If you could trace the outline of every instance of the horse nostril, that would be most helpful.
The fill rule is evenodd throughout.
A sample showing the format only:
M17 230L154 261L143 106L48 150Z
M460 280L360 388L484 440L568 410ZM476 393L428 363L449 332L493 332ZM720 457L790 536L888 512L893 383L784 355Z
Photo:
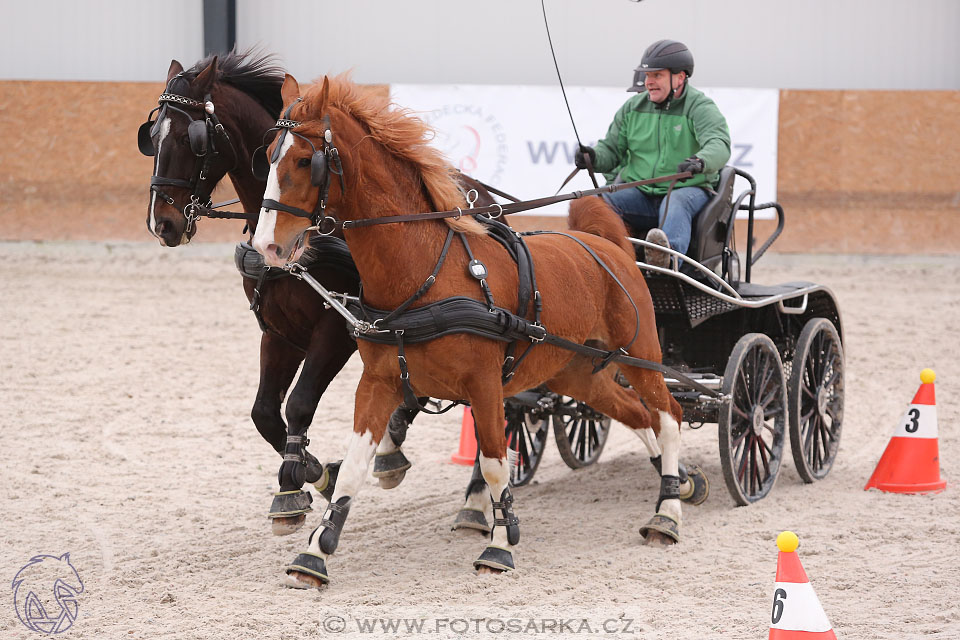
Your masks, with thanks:
M160 221L156 223L155 230L158 235L162 235L168 231L169 227L169 222L165 221Z

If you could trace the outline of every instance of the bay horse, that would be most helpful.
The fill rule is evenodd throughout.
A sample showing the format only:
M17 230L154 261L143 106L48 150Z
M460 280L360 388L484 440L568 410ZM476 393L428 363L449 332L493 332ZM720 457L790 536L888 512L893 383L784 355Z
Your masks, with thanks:
M165 95L175 96L165 112L161 106L157 119L140 127L140 151L155 158L146 222L148 229L166 248L188 243L198 231L197 219L189 214L192 203L206 205L215 186L228 175L236 190L244 211L256 212L263 198L265 181L254 176L251 167L254 151L262 145L265 132L274 126L282 106L280 90L284 76L271 55L233 51L221 56L208 56L187 70L175 59L168 69ZM261 326L259 386L250 416L261 435L285 459L278 473L279 488L270 511L273 532L278 535L292 534L304 524L310 496L301 489L305 482L312 483L328 500L332 495L338 463L323 465L306 450L306 435L323 392L357 348L338 314L324 308L322 298L309 286L278 269L268 270L266 281L257 279L263 261L243 269L242 286ZM360 280L345 248L318 239L309 273L329 290L357 295ZM399 409L390 417L388 436L381 441L374 472L382 488L398 486L410 464L400 449L415 411ZM466 503L453 527L489 530L482 514L490 509L488 496L477 466L466 493ZM477 190L480 205L494 202L484 188L467 176L460 176L464 188ZM258 254L238 246L238 269ZM215 115L223 130L214 126L203 135L203 116ZM246 219L252 233L257 228L257 216L255 212ZM303 367L293 389L286 395L302 361ZM212 105L214 114L205 114L207 98ZM285 397L286 424L280 410Z
M543 307L530 324L531 313L520 313L508 322L528 326L530 340L521 340L514 359L521 363L504 383L505 342L465 332L450 332L425 342L407 339L387 322L371 327L390 334L392 342L358 336L364 367L355 398L354 432L334 492L320 526L310 534L306 549L285 569L287 585L299 588L319 587L329 581L325 562L335 551L349 511L395 406L413 394L470 402L476 423L481 472L493 500L494 525L488 545L473 564L482 573L514 569L513 549L519 543L519 522L508 485L503 397L545 383L553 391L585 402L629 427L641 438L652 456L662 455L661 490L654 517L640 529L648 542L671 544L678 541L681 521L680 498L690 481L679 483L680 404L670 395L661 372L619 364L632 389L618 383L611 367L592 375L595 363L589 358L551 344L536 335L531 325L576 343L597 341L631 356L661 362L651 297L618 217L596 197L571 207L571 226L582 231L562 235L533 235L526 242L535 272L534 307ZM387 100L352 83L346 76L326 77L303 95L296 80L287 74L282 87L284 127L269 147L269 179L253 245L269 265L282 266L303 252L302 236L311 228L323 233L342 228L364 285L361 303L366 309L411 311L440 308L435 303L463 301L505 318L501 310L518 308L524 284L505 244L471 216L449 167L439 152L429 146L430 128L406 111L391 108ZM413 212L460 210L456 218L432 219L413 215L403 224L376 224L378 218Z

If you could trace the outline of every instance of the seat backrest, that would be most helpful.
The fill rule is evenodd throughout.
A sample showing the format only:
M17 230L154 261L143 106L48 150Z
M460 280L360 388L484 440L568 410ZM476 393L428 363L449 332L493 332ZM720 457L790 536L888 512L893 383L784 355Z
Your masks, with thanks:
M724 166L719 173L719 182L715 193L694 219L690 245L687 251L688 256L707 267L713 268L722 259L724 244L726 240L728 225L732 223L733 214L732 205L734 184L736 175L733 166Z

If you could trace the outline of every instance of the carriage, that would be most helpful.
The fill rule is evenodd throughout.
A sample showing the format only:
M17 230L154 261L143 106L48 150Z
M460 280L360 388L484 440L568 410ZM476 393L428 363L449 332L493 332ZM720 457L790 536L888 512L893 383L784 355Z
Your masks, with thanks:
M679 459L681 406L692 424L713 420L720 425L721 460L731 493L744 504L765 496L779 472L788 420L802 477L810 481L826 474L835 457L842 418L843 364L837 307L828 290L806 282L759 288L750 282L750 269L778 234L756 250L748 240L743 280L733 240L733 213L747 210L751 237L755 210L776 207L782 228L782 210L775 204L756 206L752 177L726 169L719 191L698 218L689 255L675 254L672 269L638 263L615 214L597 198L583 200L579 212L599 205L595 216L570 215L574 235L557 232L514 232L496 218L523 208L495 203L463 211L463 183L454 178L445 159L427 145L429 131L421 121L389 109L387 99L358 89L345 78L326 78L302 97L295 79L287 74L280 89L285 111L272 130L281 133L252 157L253 173L242 171L247 202L264 193L259 219L243 212L264 265L289 272L321 295L307 309L306 345L265 330L261 347L261 385L285 382L269 372L274 354L282 354L290 379L301 359L305 369L285 408L290 422L284 431L276 392L257 427L283 456L277 498L297 509L271 510L295 531L310 505L300 487L312 482L330 501L308 547L285 571L292 586L303 588L327 583L325 560L333 553L369 461L401 458L398 443L382 431L397 414L397 402L423 407L417 395L471 402L476 422L479 454L464 510L479 511L471 499L485 495L495 512L490 543L473 565L479 570L513 570L512 550L520 541L509 483L529 482L545 442L544 424L553 423L562 456L573 468L594 462L601 450L612 417L632 428L646 447L661 480L654 516L638 530L648 543L669 545L680 541L681 501L697 504L706 498L705 476L686 471ZM238 162L236 150L215 115L216 58L193 77L172 62L157 121L143 123L138 140L145 155L154 155L174 124L163 108L184 111L167 162L199 169L192 180L153 175L147 226L168 247L190 239L197 216L214 217L208 189ZM342 464L320 465L306 453L306 430L327 381L357 347L342 339L344 326L344 317L364 356L364 372L357 389L354 433ZM355 293L358 277L337 285L329 268L318 272L335 295L299 263L309 231L328 236L343 230L368 304ZM526 209L640 184L631 183L524 203ZM268 112L262 106L241 135L254 144L262 137ZM168 185L194 191L185 205L163 192ZM733 175L748 178L752 188L733 199ZM302 306L311 300L290 288L282 304ZM269 304L248 281L244 286L253 305ZM511 475L506 446L516 449L520 463ZM448 253L463 268L439 272ZM353 236L347 231L374 225L393 225ZM265 170L292 178L268 183ZM390 188L358 188L367 180ZM479 286L483 296L461 294ZM402 475L409 464L387 470ZM549 381L552 394L536 388Z
M783 460L788 431L793 460L800 477L809 484L826 476L835 460L843 423L844 371L841 316L835 298L828 288L809 282L793 282L771 286L752 283L752 268L784 229L784 211L778 203L755 204L756 182L746 171L728 166L721 171L718 189L695 220L687 256L673 252L670 268L641 263L654 304L665 364L717 393L707 394L691 389L686 382L667 375L666 383L683 408L685 420L695 429L706 423L718 424L719 453L726 486L737 505L746 505L765 497L774 485ZM599 457L609 432L610 420L586 405L554 394L531 391L508 400L508 432L511 446L519 453L513 485L529 483L541 459L550 421L562 459L573 469L590 464ZM758 248L753 235L756 211L775 209L778 226ZM743 263L735 247L734 218L737 211L746 211L748 236ZM734 197L735 177L746 179L749 187ZM630 241L638 247L654 246L638 238Z

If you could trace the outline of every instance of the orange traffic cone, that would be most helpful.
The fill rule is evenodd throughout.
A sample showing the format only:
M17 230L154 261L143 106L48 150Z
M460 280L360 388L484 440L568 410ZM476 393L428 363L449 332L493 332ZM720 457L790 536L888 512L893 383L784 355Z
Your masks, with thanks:
M921 384L911 404L896 428L875 470L864 489L876 488L885 492L916 494L939 492L946 488L946 481L940 478L938 443L938 433L934 383L935 371L925 368L921 373Z
M778 535L777 542L779 550L771 624L768 640L837 640L832 627L806 575L796 552L799 542L798 537L793 532L785 531Z
M452 463L470 466L474 464L477 453L477 445L474 420L472 414L471 407L465 406L463 416L458 451L451 457Z

